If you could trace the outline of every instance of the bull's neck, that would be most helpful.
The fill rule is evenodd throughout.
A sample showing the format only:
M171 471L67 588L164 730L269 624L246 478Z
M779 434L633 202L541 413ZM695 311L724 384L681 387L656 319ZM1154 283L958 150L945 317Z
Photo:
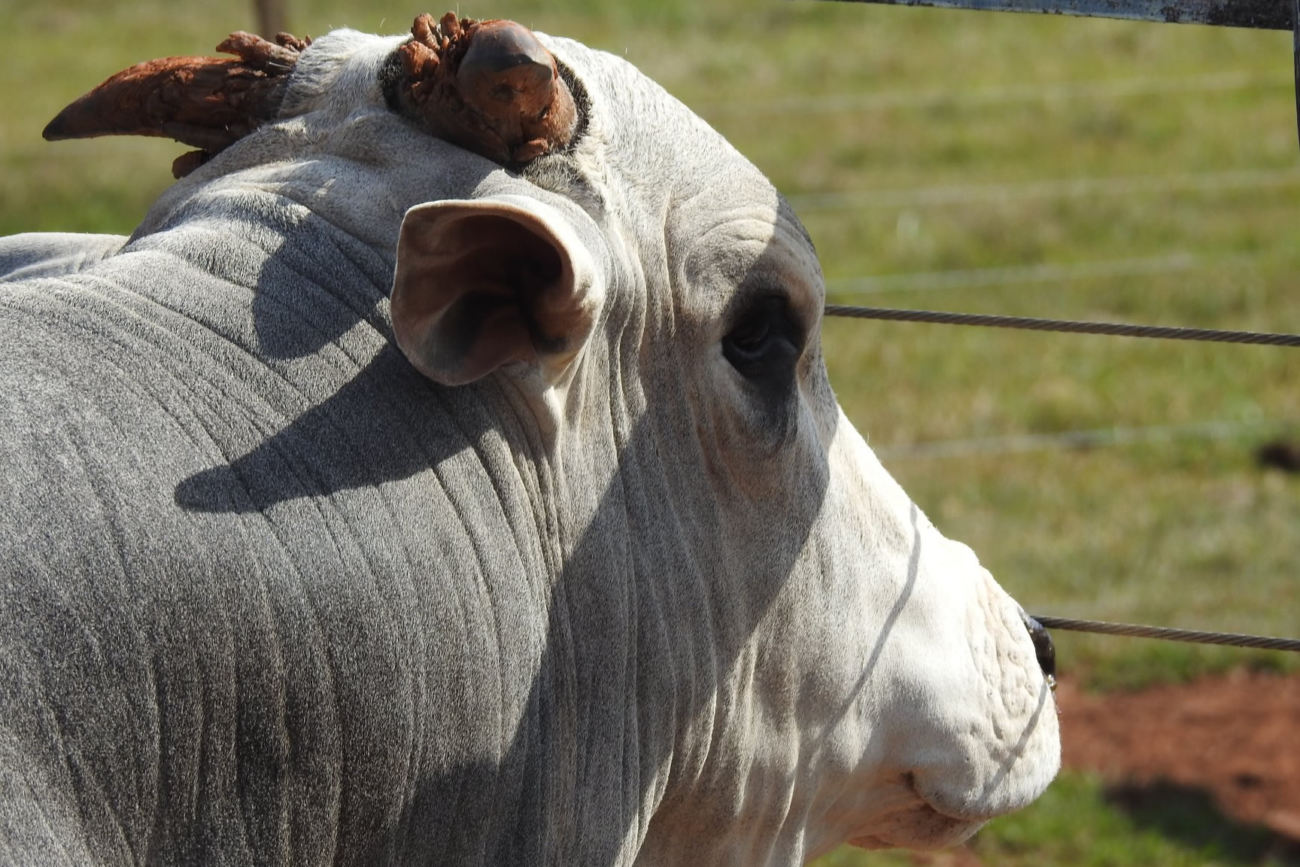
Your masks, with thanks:
M289 286L296 293L331 297L350 306L371 308L389 292L393 268L393 251L379 243L368 243L321 215L289 190L233 185L212 189L149 217L131 240L134 246L165 250L217 278L259 294ZM398 224L394 220L389 237L396 238Z
M582 383L587 392L570 400L573 410L558 434L556 460L565 564L555 580L549 651L580 687L574 715L578 755L575 817L578 828L619 827L626 831L619 850L589 863L631 863L656 863L646 845L655 828L657 811L678 785L690 786L715 745L708 730L714 725L729 726L732 707L719 696L730 688L723 682L737 666L752 624L718 599L719 585L735 585L715 556L721 528L702 465L692 419L675 412L682 405L643 394L641 376L619 344L639 345L640 335L632 329L615 333L609 343L617 359L594 359L604 379Z
M656 364L657 377L642 377L618 346L642 344L639 333L612 331L613 360L604 360L606 383L593 384L559 443L565 519L565 561L553 594L565 628L551 630L582 689L577 729L581 753L577 794L579 827L607 827L616 822L627 831L619 856L638 851L637 864L797 863L803 842L783 825L793 794L746 760L754 732L752 682L766 648L755 637L781 594L792 565L771 541L746 536L746 505L712 470L699 434L700 410L679 398L689 391L686 370L674 381L672 364ZM774 818L770 833L722 839L717 831L760 815ZM773 527L783 520L783 503L771 503ZM753 551L775 551L755 570ZM623 791L607 791L618 780Z

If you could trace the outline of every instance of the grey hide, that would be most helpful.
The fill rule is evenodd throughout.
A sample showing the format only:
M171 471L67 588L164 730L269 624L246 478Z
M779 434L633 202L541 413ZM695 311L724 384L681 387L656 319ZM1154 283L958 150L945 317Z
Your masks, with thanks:
M432 137L388 108L378 79L397 40L341 31L319 39L298 62L280 120L244 138L163 194L131 238L18 235L0 247L0 703L0 862L7 864L795 864L850 837L863 845L946 845L1037 796L1057 769L1056 715L1015 606L963 547L942 538L888 477L836 408L816 341L823 287L806 234L762 176L689 112L620 60L565 40L544 39L576 81L584 120L574 147L513 172ZM453 199L488 214L540 214L584 289L584 327L455 388L421 375L395 343L388 299L396 267L446 209L412 213L399 250L399 229L409 208ZM735 324L753 304L792 354L768 375L743 359L757 338ZM416 290L444 291L418 251L405 265ZM484 261L445 250L452 282Z
M39 277L64 275L74 273L92 265L104 258L120 251L128 240L125 236L104 234L97 235L69 233L29 233L0 238L0 279L14 281Z

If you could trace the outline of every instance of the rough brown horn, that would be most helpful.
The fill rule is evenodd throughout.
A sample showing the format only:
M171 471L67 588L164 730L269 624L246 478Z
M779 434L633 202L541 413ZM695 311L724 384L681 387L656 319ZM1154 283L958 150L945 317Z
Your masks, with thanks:
M399 95L405 110L421 118L431 133L503 164L520 164L568 145L576 126L577 114L574 99L558 70L555 59L528 29L513 21L460 19L450 11L436 23L428 13L415 18L411 40L399 48L405 83Z
M178 177L277 115L287 78L302 51L311 42L282 33L272 42L242 31L232 34L216 48L236 58L196 57L171 57L140 63L114 75L64 109L45 128L43 136L50 141L115 134L168 137L201 149L198 153L182 156L173 167Z
M403 111L419 120L435 135L506 165L521 164L568 145L577 125L577 109L554 58L528 29L513 21L460 19L450 11L437 22L427 13L415 18L411 39L398 49L403 77L398 96ZM236 58L174 57L144 62L116 74L63 110L43 131L47 141L115 134L169 137L201 149L178 158L172 169L178 178L277 115L290 71L309 42L281 33L273 42L239 31L217 47Z

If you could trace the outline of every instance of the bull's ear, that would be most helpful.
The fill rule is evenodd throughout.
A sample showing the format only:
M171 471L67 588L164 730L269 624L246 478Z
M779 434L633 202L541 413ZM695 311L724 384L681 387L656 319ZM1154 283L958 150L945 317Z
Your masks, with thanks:
M406 213L400 232L391 308L397 344L414 366L433 380L446 385L465 385L513 361L535 365L548 385L557 380L585 343L597 316L603 291L588 251L559 212L537 201L514 199L440 201L415 207Z

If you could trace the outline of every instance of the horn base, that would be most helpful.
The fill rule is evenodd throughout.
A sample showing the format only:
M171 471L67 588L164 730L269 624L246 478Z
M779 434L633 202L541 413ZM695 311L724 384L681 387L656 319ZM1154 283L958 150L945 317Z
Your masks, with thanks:
M417 17L412 28L412 39L397 49L403 71L397 99L404 112L419 119L432 134L505 165L518 165L569 145L578 122L575 101L559 72L555 59L528 29L512 21L460 19L450 11L436 23L428 13Z

